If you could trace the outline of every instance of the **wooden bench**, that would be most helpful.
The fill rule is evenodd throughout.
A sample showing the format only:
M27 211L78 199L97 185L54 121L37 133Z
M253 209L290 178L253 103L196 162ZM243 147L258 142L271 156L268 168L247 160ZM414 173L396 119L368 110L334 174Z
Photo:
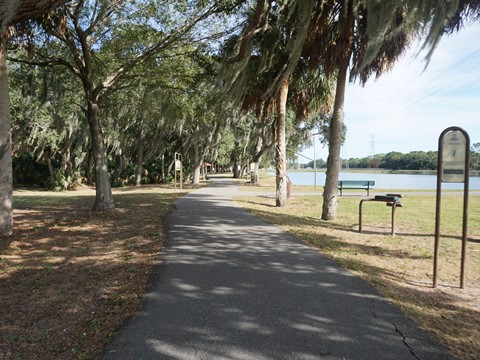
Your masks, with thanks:
M367 196L369 196L369 190L375 185L375 181L365 180L342 180L338 181L338 188L340 191L340 196L344 195L343 194L343 190L346 189L359 189L366 190L367 192Z

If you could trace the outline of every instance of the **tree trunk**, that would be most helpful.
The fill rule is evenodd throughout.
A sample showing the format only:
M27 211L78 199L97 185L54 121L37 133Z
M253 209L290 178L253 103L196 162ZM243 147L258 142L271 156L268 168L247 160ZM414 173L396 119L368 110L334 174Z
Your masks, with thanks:
M323 209L321 218L324 220L334 220L336 217L336 212L338 203L338 199L337 195L338 191L338 185L340 166L340 158L342 138L344 111L344 95L346 83L346 69L342 69L338 74L336 91L334 109L329 131L330 131L329 142L329 152L327 160L327 167L325 184L323 196Z
M243 162L241 163L240 164L238 168L238 178L242 179L244 177L246 168L246 166Z
M72 158L72 154L73 138L71 137L67 142L65 146L65 150L62 155L62 162L60 168L63 174L64 178L62 186L64 191L69 190L67 189L73 185L73 167L71 159ZM53 166L50 154L49 153L47 156L47 161L49 169L51 165L53 171ZM52 173L55 175L55 172Z
M275 150L276 172L276 207L283 207L286 205L287 193L287 180L286 169L287 165L286 160L286 107L289 83L285 79L279 90L277 98L277 111L275 135Z
M233 164L233 178L240 178L240 166L237 161L236 159Z
M53 182L55 174L54 169L54 167L51 158L50 153L47 157L46 155L46 160L49 172L50 177L52 180Z
M263 149L265 133L265 128L266 127L262 126L262 130L260 136L258 137L255 149L255 154L250 165L250 172L251 170L250 179L250 184L254 186L258 186L258 177L259 165L263 153ZM255 113L256 122L263 125L265 120L262 115L266 113L267 110L263 111L265 106L265 101L261 100L256 104L256 115Z
M194 147L193 166L193 173L192 184L197 185L201 184L200 183L200 175L202 163L202 159L201 159L197 145L194 144L193 147Z
M192 184L197 185L201 184L200 183L201 173L201 165L196 165L193 172Z
M112 180L112 186L120 186L120 176L122 168L123 162L123 157L122 150L120 147L115 150L115 169L113 173Z
M255 186L259 185L258 184L258 178L259 162L251 162L250 165L249 170L250 168L250 185Z
M100 113L98 104L88 99L88 104L87 115L91 133L93 152L95 163L95 169L96 197L93 209L97 210L114 209L114 204L111 189L110 179L108 171L108 165L106 151L103 140L103 134L100 123Z
M6 57L8 37L5 31L0 30L0 235L4 235L11 234L13 226L12 189L12 158L11 129L9 103L8 80Z
M161 157L162 161L161 169L161 173L162 183L166 183L165 168L165 153L163 153Z
M93 149L91 148L88 152L87 170L86 179L87 184L91 185L94 184L95 180L95 159L93 153Z
M141 135L138 144L137 148L136 165L135 186L141 186L141 180L143 172L143 163L144 147L145 137L142 133Z
M66 142L65 148L62 155L61 165L61 169L66 178L72 175L73 173L73 166L71 160L71 149L73 145L73 140L72 138Z
M262 158L262 155L257 155L261 153L264 145L262 137L259 137L257 141L255 152L257 156L256 155L254 158L251 168L253 168L253 176L251 176L251 185L258 185L259 170L259 166Z
M347 0L343 7L343 12L339 21L340 33L339 46L343 46L341 50L343 55L339 63L333 114L329 130L329 154L327 160L327 167L325 184L323 196L323 206L321 220L332 220L336 219L336 215L338 202L338 184L340 168L340 160L343 128L344 116L344 107L345 91L347 80L347 75L351 54L352 33L353 23L353 8L352 1Z
M259 173L260 161L262 160L260 160L254 163L254 175L255 185L258 185L259 177Z
M241 162L236 162L236 165L234 175L235 178L242 179L245 173L245 167L244 163L240 161Z

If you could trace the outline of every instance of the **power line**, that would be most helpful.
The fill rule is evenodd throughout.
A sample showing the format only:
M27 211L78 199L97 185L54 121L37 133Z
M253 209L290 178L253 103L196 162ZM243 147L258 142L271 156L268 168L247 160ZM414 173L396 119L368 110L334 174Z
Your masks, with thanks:
M474 80L466 84L462 87L452 92L439 97L429 103L425 104L416 111L409 115L413 117L427 110L433 106L438 104L442 102L446 99L453 97L475 86L478 86L479 84L478 80Z
M471 72L476 69L480 68L480 62L476 62L470 66L463 69L462 73L448 79L449 82L437 84L435 88L419 98L397 109L381 114L373 116L365 122L370 122L412 108L414 105L421 104L432 97L439 89L453 86L458 83L460 83L465 79L472 76ZM475 79L466 84L460 88L452 91L439 98L437 98L432 102L421 105L419 110L415 112L415 116L446 98L451 97L471 88L479 82ZM445 78L445 74L452 71L453 69L462 64L469 59L480 53L480 49L475 51L464 57L450 67L444 72L433 78L431 82L432 82L441 78ZM356 135L367 131L371 131L375 125L365 126L360 130L349 135ZM418 87L414 92L420 90Z

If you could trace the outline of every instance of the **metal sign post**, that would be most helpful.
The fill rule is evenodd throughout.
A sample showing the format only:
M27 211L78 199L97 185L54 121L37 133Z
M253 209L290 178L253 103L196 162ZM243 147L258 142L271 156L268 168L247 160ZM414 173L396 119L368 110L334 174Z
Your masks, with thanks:
M438 264L439 248L440 226L441 192L441 186L442 182L451 183L464 183L463 225L462 232L462 248L461 263L460 288L464 288L465 263L466 259L467 231L468 207L469 178L470 158L470 140L468 135L462 128L456 127L449 127L442 132L439 139L437 170L436 216L435 223L434 273L433 276L433 288L437 287Z
M177 172L179 172L179 179L180 191L182 191L183 177L182 154L175 152L175 166L174 175L175 191L177 191Z

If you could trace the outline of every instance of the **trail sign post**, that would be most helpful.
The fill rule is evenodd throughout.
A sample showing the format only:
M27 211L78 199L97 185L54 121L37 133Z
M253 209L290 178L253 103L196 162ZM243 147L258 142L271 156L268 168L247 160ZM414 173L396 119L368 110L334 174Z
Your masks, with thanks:
M468 135L462 128L456 127L449 127L442 132L439 138L437 170L436 216L435 223L434 273L433 276L433 287L437 288L438 263L439 249L440 227L441 193L441 183L464 183L463 221L462 234L462 250L461 261L460 288L464 288L465 263L466 259L467 229L468 205L470 154L470 140Z
M175 191L177 191L177 171L179 174L179 179L180 191L182 191L183 177L182 154L175 152L175 164L174 175Z

